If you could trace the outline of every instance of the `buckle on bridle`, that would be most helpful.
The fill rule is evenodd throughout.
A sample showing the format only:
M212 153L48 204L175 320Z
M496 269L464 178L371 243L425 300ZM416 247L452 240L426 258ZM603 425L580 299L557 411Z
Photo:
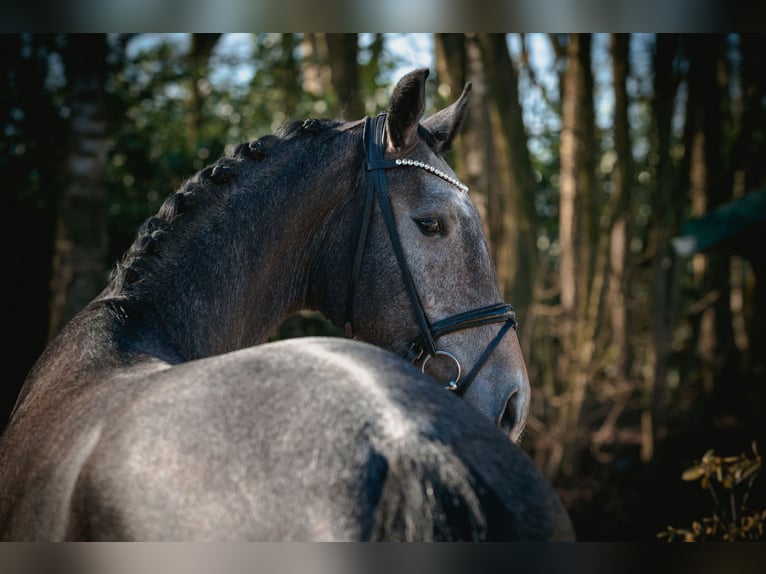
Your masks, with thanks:
M425 351L422 345L418 343L418 340L411 343L409 348L404 356L405 360L406 360L413 364L420 360L424 355Z

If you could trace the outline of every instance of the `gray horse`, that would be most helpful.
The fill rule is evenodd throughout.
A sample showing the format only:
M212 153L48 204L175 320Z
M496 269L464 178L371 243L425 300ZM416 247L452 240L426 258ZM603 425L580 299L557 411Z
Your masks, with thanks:
M456 134L468 102L469 86L457 102L423 121L427 70L416 70L397 83L386 115L348 123L313 120L287 125L281 133L246 144L189 179L143 226L102 292L59 333L30 372L0 444L0 537L9 540L566 540L573 537L570 521L554 491L515 443L523 428L528 407L529 384L515 333L512 307L502 303L479 217L465 190L442 158ZM263 344L279 322L299 309L315 309L362 340L308 338Z

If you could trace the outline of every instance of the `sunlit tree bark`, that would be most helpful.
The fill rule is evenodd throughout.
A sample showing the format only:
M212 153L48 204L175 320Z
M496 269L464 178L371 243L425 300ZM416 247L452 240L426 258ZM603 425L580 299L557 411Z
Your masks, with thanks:
M627 381L630 375L632 359L632 347L630 339L630 316L628 306L629 289L628 272L628 258L630 235L630 208L633 173L632 152L629 133L627 81L628 74L629 36L625 34L612 34L611 39L611 46L615 108L613 128L614 146L616 157L612 173L612 193L610 204L612 220L609 235L609 264L608 309L611 326L611 342L616 351L615 369L617 378L622 381Z
M302 54L301 64L302 90L307 93L317 97L325 96L326 100L331 108L337 107L331 81L331 73L328 62L327 46L322 33L306 33L302 35L300 46ZM330 94L334 97L326 97Z
M594 328L588 309L595 265L594 248L597 243L598 228L594 205L595 184L593 151L596 147L593 111L593 78L591 68L591 37L586 34L574 34L569 37L567 49L567 66L564 78L560 153L561 163L559 217L559 239L561 252L560 279L562 314L560 324L561 353L559 357L558 374L567 398L560 421L561 445L551 458L551 474L560 462L563 472L569 476L575 472L581 441L578 435L580 417L589 378L588 367L593 356Z

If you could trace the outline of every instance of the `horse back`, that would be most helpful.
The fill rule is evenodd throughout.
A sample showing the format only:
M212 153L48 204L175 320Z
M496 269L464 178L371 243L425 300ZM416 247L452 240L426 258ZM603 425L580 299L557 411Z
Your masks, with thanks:
M32 441L21 453L6 443L3 456L12 459L19 472L3 478L2 489L14 491L15 510L3 537L13 539L168 540L384 540L537 539L570 537L571 528L559 500L522 451L469 407L393 355L366 344L337 339L304 339L270 344L137 375L111 374L99 389L76 396L80 416L60 414L72 407L63 401L54 415L60 428L44 429L25 418L17 423L37 433L38 444L50 446L35 453ZM23 477L36 477L33 488Z

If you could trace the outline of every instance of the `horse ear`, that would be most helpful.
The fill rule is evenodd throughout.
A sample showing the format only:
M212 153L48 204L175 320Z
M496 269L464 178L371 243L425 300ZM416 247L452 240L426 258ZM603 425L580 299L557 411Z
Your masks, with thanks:
M419 121L425 110L425 83L429 73L429 69L423 68L409 73L400 79L393 91L387 113L386 123L389 145L395 151L406 149L416 138Z
M437 142L435 151L438 153L444 153L449 149L462 124L470 97L472 84L468 82L465 86L461 95L456 102L446 108L442 109L423 121L423 126L431 131Z

